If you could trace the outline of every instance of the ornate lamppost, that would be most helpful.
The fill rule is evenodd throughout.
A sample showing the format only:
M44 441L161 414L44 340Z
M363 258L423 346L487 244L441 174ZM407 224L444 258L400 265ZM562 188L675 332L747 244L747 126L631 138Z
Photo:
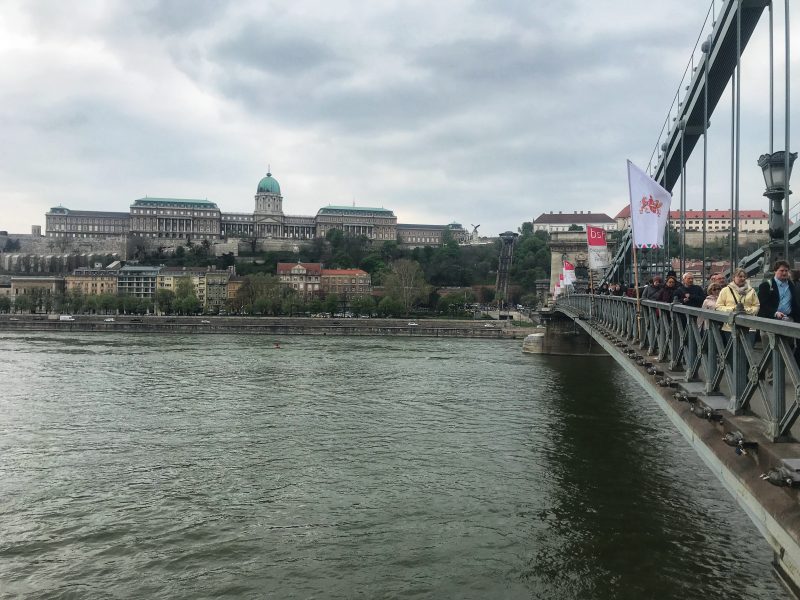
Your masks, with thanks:
M786 237L788 233L785 226L783 200L786 199L786 209L788 213L789 181L794 161L797 157L797 153L787 153L783 151L778 151L773 153L761 155L758 160L758 164L762 169L767 189L763 195L770 200L769 227L770 242L764 247L764 275L766 279L771 275L770 271L774 262L780 259L788 260L788 256L784 256L784 249Z

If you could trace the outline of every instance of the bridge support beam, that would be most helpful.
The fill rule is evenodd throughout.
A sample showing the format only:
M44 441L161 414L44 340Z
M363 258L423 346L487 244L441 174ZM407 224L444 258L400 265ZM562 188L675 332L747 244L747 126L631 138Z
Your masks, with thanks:
M523 345L523 351L530 354L582 356L608 356L607 352L588 334L572 320L561 316L554 316L542 318L543 325L527 337Z

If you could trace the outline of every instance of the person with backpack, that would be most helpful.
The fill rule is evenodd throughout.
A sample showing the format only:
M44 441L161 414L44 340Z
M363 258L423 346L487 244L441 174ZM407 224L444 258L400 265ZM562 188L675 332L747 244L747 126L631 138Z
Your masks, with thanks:
M760 305L758 313L759 317L789 321L800 321L800 295L790 280L790 266L788 262L783 260L778 260L773 266L774 276L760 284L758 290L758 297Z

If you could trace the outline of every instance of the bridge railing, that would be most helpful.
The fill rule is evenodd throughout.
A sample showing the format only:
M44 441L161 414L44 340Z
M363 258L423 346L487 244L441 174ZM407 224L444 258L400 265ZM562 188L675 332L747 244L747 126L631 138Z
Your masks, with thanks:
M774 441L789 440L800 413L800 375L795 348L800 337L800 324L750 316L742 312L726 313L646 300L641 301L639 311L635 299L626 297L574 295L557 299L555 309L589 323L595 328L606 331L652 357L669 371L680 373L689 382L701 382L706 396L723 395L728 398L728 410L735 414L749 414L760 418L764 422L766 434Z

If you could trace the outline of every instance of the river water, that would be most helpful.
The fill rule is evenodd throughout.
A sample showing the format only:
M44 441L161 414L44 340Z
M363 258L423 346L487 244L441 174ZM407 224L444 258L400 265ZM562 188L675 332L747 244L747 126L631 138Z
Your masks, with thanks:
M450 339L289 337L279 341L259 336L44 334L0 334L0 598L518 598L567 599L668 598L783 599L789 597L770 572L771 552L752 524L663 415L611 359L523 356L518 342Z

